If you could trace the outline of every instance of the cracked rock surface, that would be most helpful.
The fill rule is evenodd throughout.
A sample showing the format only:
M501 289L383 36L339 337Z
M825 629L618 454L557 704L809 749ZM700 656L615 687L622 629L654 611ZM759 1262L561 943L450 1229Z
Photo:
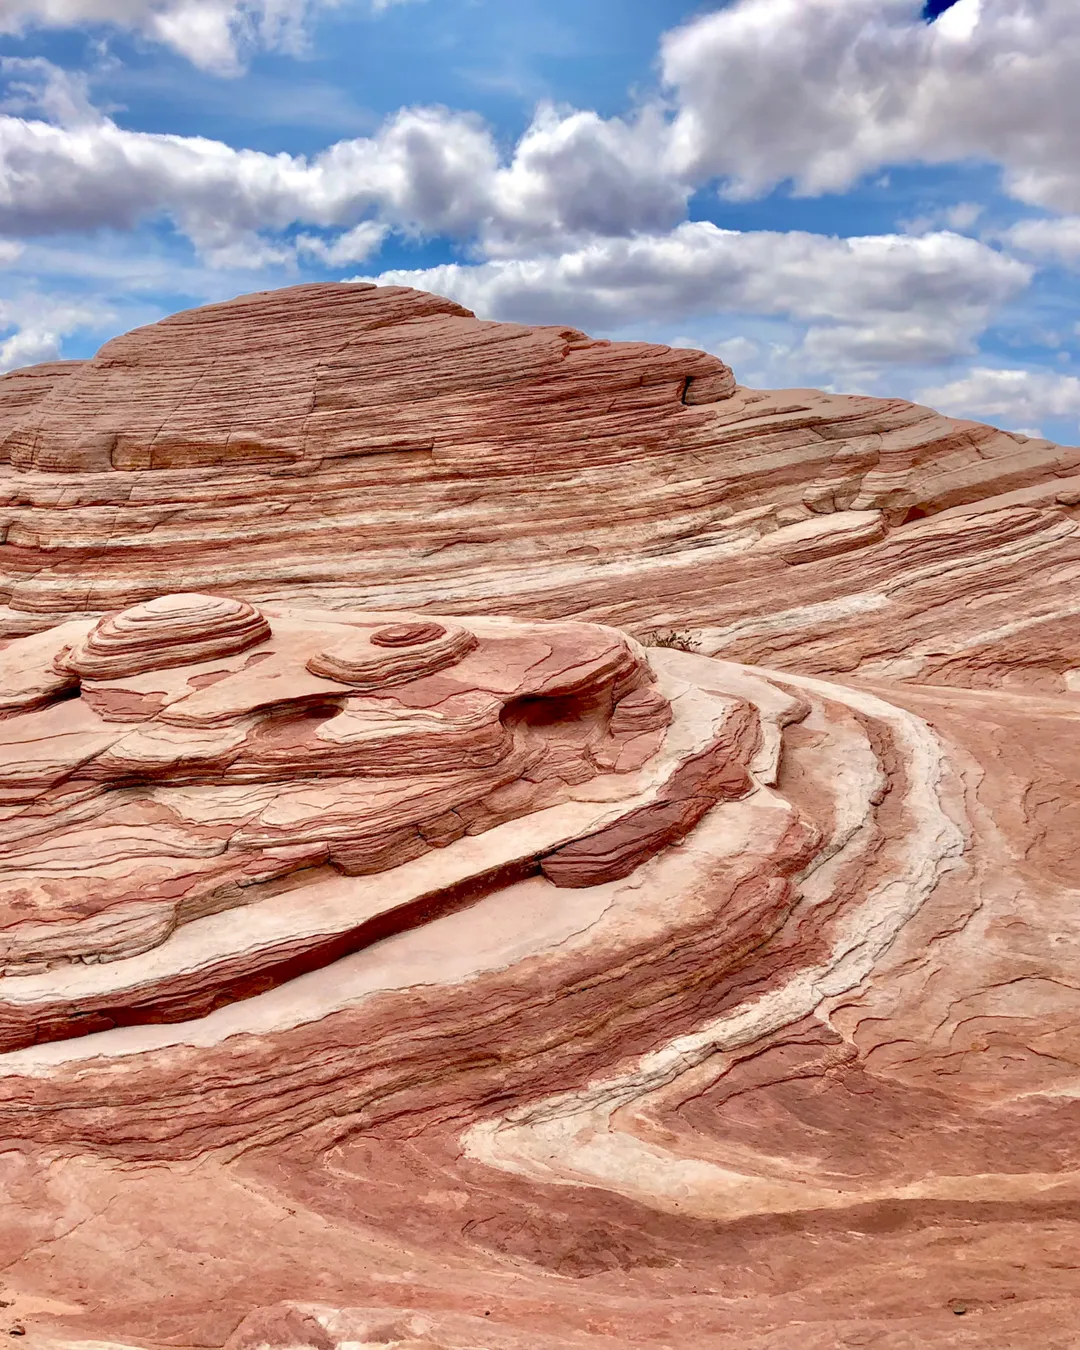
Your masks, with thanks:
M7 529L0 568L0 1261L0 1325L47 1349L598 1350L780 1350L849 1347L1074 1350L1080 1311L1080 906L1078 902L1080 651L1076 596L1080 452L948 419L898 401L744 390L713 356L640 344L600 344L573 330L482 323L449 301L398 289L316 285L211 306L114 340L90 363L60 363L0 377Z

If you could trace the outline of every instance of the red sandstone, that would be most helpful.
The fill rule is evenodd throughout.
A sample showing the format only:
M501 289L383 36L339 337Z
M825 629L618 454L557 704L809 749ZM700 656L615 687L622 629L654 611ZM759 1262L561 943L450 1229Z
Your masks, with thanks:
M887 400L743 389L713 356L641 344L600 344L573 330L483 323L449 301L398 289L318 285L196 310L114 340L94 360L33 368L0 378L5 526L0 694L0 1240L3 1318L49 1350L177 1347L478 1350L926 1348L1073 1350L1080 1308L1080 929L1076 899L1080 453Z

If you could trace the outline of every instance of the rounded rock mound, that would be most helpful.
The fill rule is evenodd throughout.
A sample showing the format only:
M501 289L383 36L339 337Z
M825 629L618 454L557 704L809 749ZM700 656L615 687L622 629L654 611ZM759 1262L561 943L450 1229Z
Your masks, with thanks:
M56 664L86 679L99 680L125 678L146 672L177 667L235 655L267 639L271 633L269 622L251 604L237 599L193 593L165 595L102 618L82 641L60 655Z
M311 674L352 686L358 692L374 690L411 681L439 672L457 663L478 645L475 635L463 627L429 622L410 622L385 625L373 632L354 631L308 658L307 669Z

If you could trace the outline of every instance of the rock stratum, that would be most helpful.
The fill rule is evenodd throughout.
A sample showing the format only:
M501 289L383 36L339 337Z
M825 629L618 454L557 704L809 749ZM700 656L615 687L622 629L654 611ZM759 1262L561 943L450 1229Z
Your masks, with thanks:
M575 330L483 323L449 301L400 289L321 285L259 295L181 315L111 342L91 361L31 368L0 379L6 488L0 704L0 1326L48 1350L361 1350L791 1349L958 1347L1073 1350L1080 1305L1080 899L1076 886L1080 451L952 420L899 401L743 389L717 359L695 351L595 342Z
M898 400L742 389L718 358L685 349L595 341L575 329L482 322L451 301L402 288L318 284L255 295L177 315L107 343L93 360L35 367L0 378L0 526L0 634L13 636L183 590L230 594L258 603L308 603L323 607L586 618L635 631L692 628L704 653L798 670L977 687L1019 684L1061 689L1080 640L1075 594L1080 557L1080 451L947 418Z

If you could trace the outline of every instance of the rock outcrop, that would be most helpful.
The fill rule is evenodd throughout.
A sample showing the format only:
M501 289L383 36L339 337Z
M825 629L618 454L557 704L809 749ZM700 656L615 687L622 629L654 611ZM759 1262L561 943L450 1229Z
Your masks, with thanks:
M110 343L94 361L39 368L0 380L9 501L0 713L0 1322L50 1350L210 1346L238 1350L597 1350L611 1346L724 1350L951 1347L1071 1350L1080 1309L1080 910L1076 904L1077 542L1080 454L889 401L745 391L708 355L480 322L447 301L397 290L314 286L198 310Z
M0 907L0 1051L132 1024L188 1020L335 960L447 907L460 907L498 884L541 872L558 887L590 886L621 878L686 834L717 802L747 795L758 726L750 708L712 701L693 728L678 720L639 648L616 632L579 624L411 623L401 616L261 611L241 602L182 594L162 598L97 622L51 630L51 653L40 638L17 641L8 649L7 716L0 724L4 764Z
M10 636L132 605L169 591L208 591L265 603L596 620L641 633L675 627L692 629L703 652L796 670L969 686L1063 688L1080 633L1074 595L1080 559L1080 452L889 400L743 389L715 356L644 344L595 342L574 329L481 322L453 302L400 288L321 284L256 295L178 315L109 342L92 361L40 367L0 378L1 518L0 632Z

